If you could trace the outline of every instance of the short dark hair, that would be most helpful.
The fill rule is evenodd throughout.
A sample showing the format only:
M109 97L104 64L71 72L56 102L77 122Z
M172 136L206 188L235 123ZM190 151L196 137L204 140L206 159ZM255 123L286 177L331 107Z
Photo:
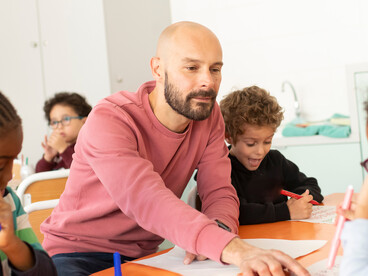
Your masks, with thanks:
M278 103L275 97L270 95L271 94L264 89L257 86L251 86L233 92L227 95L224 99L220 101L220 107L225 123L225 131L232 139L235 144L237 141L237 136L244 134L244 124L247 124L255 126L267 126L271 127L276 131L283 119L283 109Z
M54 106L58 104L71 107L78 115L79 116L87 117L90 112L92 108L87 102L84 96L81 96L80 94L73 92L60 92L55 94L52 98L48 99L44 104L44 108L43 109L45 113L45 117L48 122L50 123L50 114L51 110Z
M18 127L22 125L22 122L20 117L17 113L16 109L14 107L5 95L0 91L0 136L2 136L11 131L18 128Z

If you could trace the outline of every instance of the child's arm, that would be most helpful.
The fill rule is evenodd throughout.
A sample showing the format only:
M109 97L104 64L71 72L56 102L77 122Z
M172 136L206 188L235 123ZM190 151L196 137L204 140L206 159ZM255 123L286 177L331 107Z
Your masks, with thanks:
M74 143L72 146L68 146L62 154L60 154L61 159L62 158L63 166L65 168L70 168L73 158L72 158L74 151Z
M337 212L353 220L346 223L344 227L341 239L343 244L344 252L344 256L340 268L340 275L344 276L347 275L367 275L368 271L368 241L367 237L368 229L368 177L366 177L358 197L358 200L353 210L346 211L342 210L341 205Z
M321 193L321 190L316 179L312 177L307 177L304 173L300 172L298 166L291 161L287 159L280 153L284 178L284 189L298 194L304 194L309 189L309 194L313 196L312 200L315 200L320 203L322 202L324 198Z
M247 202L245 198L239 195L240 205L240 212L239 221L240 225L256 224L261 223L267 223L279 221L289 220L290 218L289 211L286 202L276 203L251 203Z
M0 197L0 221L1 225L0 238L0 249L7 255L8 259L12 264L15 268L21 271L25 271L33 267L35 263L34 257L31 251L25 243L18 238L15 234L14 230L12 210L10 205L4 201L2 197Z

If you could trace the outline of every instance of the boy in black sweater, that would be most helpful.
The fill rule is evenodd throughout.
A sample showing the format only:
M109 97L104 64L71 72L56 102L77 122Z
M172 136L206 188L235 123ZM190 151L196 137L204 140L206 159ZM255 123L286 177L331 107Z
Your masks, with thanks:
M292 219L305 219L310 217L312 210L311 199L322 202L323 198L316 179L303 174L295 164L287 159L277 150L270 150L273 136L283 117L283 112L275 97L271 96L267 91L256 86L252 86L228 94L220 103L221 110L225 123L225 137L230 146L229 146L232 169L231 175L232 183L236 189L240 202L240 212L239 221L241 225L273 222ZM280 194L281 188L302 195L301 199L290 199Z

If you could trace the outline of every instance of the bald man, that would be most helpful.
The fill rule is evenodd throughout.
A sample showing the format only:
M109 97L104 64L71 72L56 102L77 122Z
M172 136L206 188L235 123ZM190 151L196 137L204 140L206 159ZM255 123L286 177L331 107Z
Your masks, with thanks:
M59 203L49 218L40 227L45 236L43 245L52 257L60 275L86 275L112 266L112 253L118 251L122 256L122 262L154 253L165 238L188 251L183 263L190 264L194 259L201 260L208 258L220 262L238 265L245 275L253 275L253 271L263 275L283 275L283 266L301 275L308 275L306 271L291 258L279 251L265 251L246 244L237 236L239 208L239 201L230 180L230 162L227 148L224 142L224 124L216 99L221 80L222 50L217 38L207 27L191 22L178 22L163 30L158 42L156 56L152 58L150 64L154 80L143 84L136 93L124 91L112 95L99 102L93 109L79 134L67 184ZM197 211L180 200L182 194L195 169L199 169L197 180L199 194L202 200L202 212Z

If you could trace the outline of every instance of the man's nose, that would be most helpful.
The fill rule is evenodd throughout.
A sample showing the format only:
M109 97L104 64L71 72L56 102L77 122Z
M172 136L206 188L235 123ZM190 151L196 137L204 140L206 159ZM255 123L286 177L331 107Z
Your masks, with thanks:
M205 87L212 88L214 85L214 77L209 70L204 70L201 74L201 87Z

